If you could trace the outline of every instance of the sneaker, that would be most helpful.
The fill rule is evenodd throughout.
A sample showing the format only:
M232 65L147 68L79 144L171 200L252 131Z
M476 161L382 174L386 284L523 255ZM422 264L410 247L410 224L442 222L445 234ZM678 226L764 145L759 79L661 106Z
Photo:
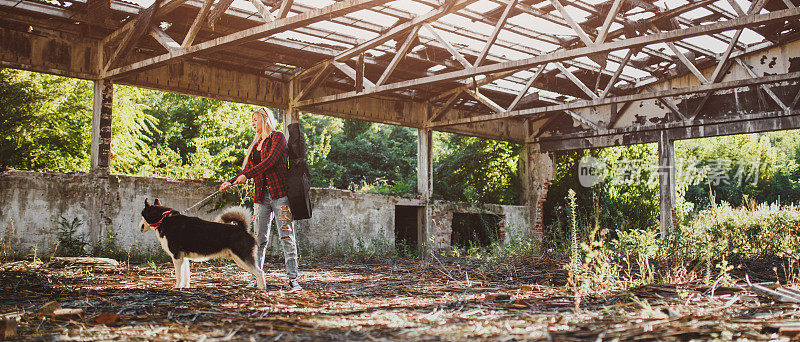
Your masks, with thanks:
M287 284L286 286L288 290L286 291L291 292L295 292L303 290L299 283L296 279L290 279Z

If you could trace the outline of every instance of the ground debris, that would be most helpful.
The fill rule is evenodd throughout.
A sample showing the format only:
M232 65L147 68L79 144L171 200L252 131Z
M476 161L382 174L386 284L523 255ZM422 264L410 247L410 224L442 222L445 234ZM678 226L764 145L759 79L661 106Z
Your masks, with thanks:
M116 268L114 272L98 272L96 263L71 263L61 268L26 262L0 263L0 320L15 322L10 339L133 340L362 340L550 340L565 341L592 340L787 339L796 337L800 328L798 311L789 303L764 303L745 286L704 288L696 284L662 284L642 286L627 290L612 288L584 294L579 311L574 311L574 297L567 284L563 260L532 259L510 264L489 264L467 260L443 258L427 262L397 261L362 264L333 260L302 265L300 274L305 291L292 294L281 289L285 276L279 263L267 268L267 291L246 287L251 277L234 264L193 264L192 289L174 290L172 265L136 265Z

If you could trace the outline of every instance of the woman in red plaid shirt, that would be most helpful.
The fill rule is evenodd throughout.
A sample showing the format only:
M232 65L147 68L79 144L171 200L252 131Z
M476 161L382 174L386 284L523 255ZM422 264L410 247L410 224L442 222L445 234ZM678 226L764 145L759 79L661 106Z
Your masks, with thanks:
M243 164L243 170L235 177L221 184L220 191L226 191L233 185L244 183L248 179L253 179L255 184L254 209L254 226L257 233L259 266L262 270L266 251L269 244L270 233L273 219L277 218L277 225L285 260L286 271L289 279L288 284L288 290L293 291L303 290L297 280L298 270L297 249L291 214L286 189L288 155L286 139L282 133L276 129L276 121L271 111L265 108L261 108L253 113L251 124L256 133L255 138L247 150Z

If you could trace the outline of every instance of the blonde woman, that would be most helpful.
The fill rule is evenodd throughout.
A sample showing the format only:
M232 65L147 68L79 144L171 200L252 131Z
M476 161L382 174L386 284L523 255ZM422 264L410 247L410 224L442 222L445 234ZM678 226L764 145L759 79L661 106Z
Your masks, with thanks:
M251 124L256 133L253 141L246 152L242 171L235 177L221 184L219 190L226 191L234 185L243 183L248 179L254 179L255 186L254 207L254 228L257 234L256 239L258 243L258 265L263 269L265 255L269 242L272 221L276 218L283 252L285 259L285 265L288 278L288 290L293 291L303 290L297 280L298 270L297 249L287 191L287 143L283 134L276 129L276 121L271 111L265 108L253 112Z

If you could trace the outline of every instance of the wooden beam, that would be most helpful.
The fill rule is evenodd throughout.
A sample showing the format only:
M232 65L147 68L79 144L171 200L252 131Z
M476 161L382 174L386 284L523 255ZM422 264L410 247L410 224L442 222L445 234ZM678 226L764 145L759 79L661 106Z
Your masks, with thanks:
M428 119L426 123L426 126L442 117L445 113L451 109L457 100L458 100L462 93L459 91L451 96L445 103L443 107L441 108Z
M322 68L302 90L294 97L292 102L296 102L303 99L307 95L321 83L332 71L332 66L330 62L327 62ZM295 79L296 82L300 79Z
M368 41L344 51L335 57L334 60L339 62L348 60L391 39L398 34L410 28L418 25L436 20L452 12L457 11L478 0L458 0L453 3L446 3L442 6L432 10L422 15L402 24L394 26L385 33Z
M107 76L116 76L144 68L150 68L158 66L178 58L190 57L201 53L237 45L249 41L258 39L297 28L307 26L311 24L356 11L389 1L390 0L345 0L328 6L271 22L220 37L176 51L147 59L109 71Z
M657 100L669 108L674 115L681 120L686 120L687 118L679 109L672 100L668 97L658 97ZM649 92L656 92L651 86L647 86L643 88Z
M214 3L214 0L206 0L194 20L181 45L181 48L185 48L192 45L200 29L205 18L208 14L212 4Z
M585 117L574 112L570 110L565 110L563 111L577 121L583 124L593 130L596 131L600 130L600 128L597 124Z
M690 72L694 74L701 83L710 83L706 78L688 58L679 50L677 48L673 42L666 42L667 46L675 53L678 58L690 71ZM653 27L657 30L657 28Z
M587 46L591 46L595 44L578 24L569 14L559 0L549 0L553 5L561 14L563 18L568 24L576 33L580 39Z
M446 48L450 54L466 69L474 66L466 60L464 56L460 53L447 41L441 37L431 25L427 23L423 23L423 25L426 29L434 38L436 40Z
M280 7L278 12L278 16L277 16L279 19L284 18L287 16L292 6L293 2L293 0L283 0Z
M765 84L761 84L760 87L769 97L773 99L774 102L780 106L782 110L786 111L790 110L780 99L770 88L770 87ZM760 77L748 66L739 58L735 58L736 62L747 72L747 74L754 78Z
M490 99L484 95L477 91L472 89L466 89L465 92L467 93L490 109L497 113L501 113L505 111L503 107L500 106Z
M760 25L800 17L800 8L775 11L769 13L749 16L706 25L668 31L645 36L607 42L589 47L583 47L566 50L558 50L543 55L517 60L475 67L404 81L383 85L361 93L349 92L302 101L297 105L302 106L309 106L338 101L351 98L434 83L447 82L483 74L491 74L506 71L530 68L545 63L562 61L592 54L603 53L625 49L636 48L652 44L721 32L744 27Z
M612 103L612 115L609 123L607 126L608 129L612 129L624 115L627 110L631 106L632 102L624 102L621 108L617 108L619 103Z
M607 36L609 28L614 21L625 0L614 0L610 10L602 26L599 31L597 36L593 44L600 44L604 42Z
M517 4L518 0L510 0L506 6L504 11L499 19L495 25L492 33L486 43L483 49L479 55L474 65L475 66L480 66L488 55L490 49L496 40L500 31L501 31L506 22L509 15L511 11Z
M612 77L609 81L605 88L598 97L598 99L603 99L609 94L611 89L616 82L618 78L629 61L633 54L633 49L629 49L619 66Z
M695 120L704 107L707 102L710 98L713 92L709 91L710 92L706 92L704 96L691 115L688 119L691 121ZM720 81L724 78L722 77L729 71L733 64L729 59L724 65L721 71L718 75L716 80L712 79L712 82L715 83Z
M652 99L668 96L676 96L680 95L755 85L780 82L800 78L800 72L794 72L792 73L767 76L756 79L747 79L679 88L663 90L651 93L646 92L642 93L612 97L601 100L581 100L541 107L488 115L483 115L434 123L433 126L445 126L480 122L524 116L535 114L599 106L625 102Z
M395 55L375 85L380 85L384 83L388 78L400 62L405 56L416 38L421 26L418 25L411 28L408 37L398 49Z
M157 20L173 11L179 7L188 0L170 0L166 2L161 4L153 17ZM102 42L102 46L106 45L117 38L124 33L128 32L128 30L132 29L137 21L133 19L124 24L122 27L116 30L104 38Z
M160 6L161 0L156 0L151 6L146 9L142 10L135 20L131 28L105 64L104 63L103 71L107 70L116 63L119 57L126 55L128 51L149 29L151 21L154 15Z
M507 71L505 72L493 74L478 80L472 77L469 81L462 85L446 91L435 96L429 100L434 102L440 100L457 92L461 92L467 89L476 89L500 79L515 73L515 71Z
M268 23L275 20L275 17L267 7L263 4L261 0L250 0L250 1L254 6L261 16L265 23Z
M151 37L152 37L168 51L172 51L180 49L180 44L178 43L158 26L154 26L149 33Z
M522 90L518 94L506 110L507 111L512 111L518 104L522 98L526 95L528 90L530 89L533 84L543 72L547 64L544 64L538 68L538 69L534 74L526 83Z
M213 27L216 22L224 13L228 8L232 4L233 0L220 0L208 16L208 26Z
M354 69L344 63L332 61L331 64L357 83L359 82L358 72ZM363 77L360 77L361 81L366 88L374 88L375 86L371 81Z
M554 63L561 72L563 74L591 98L597 100L598 96L594 91L590 89L579 79L571 72L560 62Z

